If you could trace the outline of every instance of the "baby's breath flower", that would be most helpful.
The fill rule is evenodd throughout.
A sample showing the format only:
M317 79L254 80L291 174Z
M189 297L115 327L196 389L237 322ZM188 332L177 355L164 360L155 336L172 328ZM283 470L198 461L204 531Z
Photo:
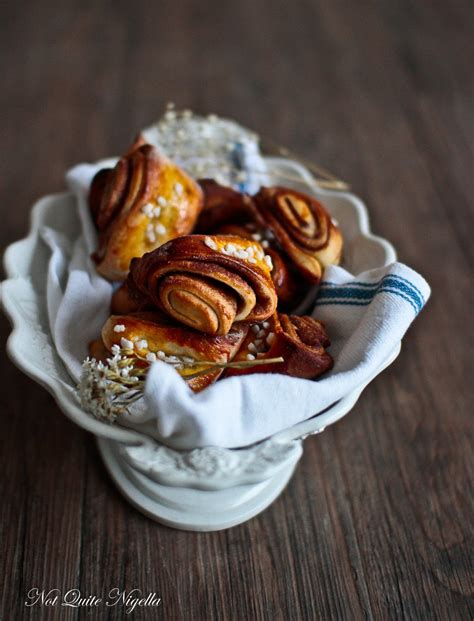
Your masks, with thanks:
M97 418L109 422L114 422L119 415L128 413L128 407L143 396L145 374L147 370L136 366L137 358L130 358L123 354L123 350L117 346L113 346L114 356L103 362L88 358L84 361L78 390L82 408Z

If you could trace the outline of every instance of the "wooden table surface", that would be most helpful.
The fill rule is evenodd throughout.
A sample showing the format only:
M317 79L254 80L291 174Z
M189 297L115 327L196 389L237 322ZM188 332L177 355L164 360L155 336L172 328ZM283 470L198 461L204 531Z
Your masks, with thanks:
M468 0L422 2L405 0L358 3L348 0L259 1L76 2L56 1L3 3L1 11L1 107L3 156L0 161L1 248L26 234L30 207L37 197L64 189L63 171L78 161L90 161L123 151L136 131L159 116L168 99L183 107L231 116L339 173L367 203L374 231L392 241L402 261L419 270L433 286L432 298L407 335L399 359L368 387L351 414L321 435L306 440L304 456L288 488L267 511L245 524L223 532L204 534L180 532L160 526L135 511L117 492L101 464L93 438L66 419L46 392L19 372L1 352L2 469L0 501L1 525L2 620L37 619L415 619L472 619L471 589L472 465L472 375L467 334L472 316L472 260L473 8ZM159 593L161 609L138 609L127 617L123 609L25 609L26 592L33 587L81 590L82 595L101 595L114 587ZM11 327L0 317L2 352Z

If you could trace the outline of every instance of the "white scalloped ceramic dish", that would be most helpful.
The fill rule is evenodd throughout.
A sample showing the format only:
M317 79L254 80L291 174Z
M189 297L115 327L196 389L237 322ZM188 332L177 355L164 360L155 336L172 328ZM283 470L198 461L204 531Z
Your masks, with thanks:
M155 440L134 431L98 421L82 411L76 399L74 382L67 373L53 345L46 314L45 279L48 251L39 239L38 230L44 225L52 226L73 240L79 234L80 228L73 196L67 193L48 196L37 202L32 211L31 229L28 237L9 246L5 252L4 263L8 279L1 284L2 305L14 326L8 341L8 352L15 364L52 394L63 412L78 425L97 436L100 451L111 476L128 500L147 515L170 526L190 530L219 530L245 521L267 507L285 487L302 453L302 440L309 435L317 433L349 412L370 380L324 411L258 444L241 449L228 449L209 447L187 451L176 451L160 444ZM280 158L265 158L270 171L299 177L302 181L287 185L311 192L323 200L333 216L339 221L345 240L345 268L354 273L389 264L396 260L395 250L388 242L370 233L366 208L358 198L346 192L325 191L318 188L309 172L296 162ZM399 345L376 371L375 376L395 359L401 349Z

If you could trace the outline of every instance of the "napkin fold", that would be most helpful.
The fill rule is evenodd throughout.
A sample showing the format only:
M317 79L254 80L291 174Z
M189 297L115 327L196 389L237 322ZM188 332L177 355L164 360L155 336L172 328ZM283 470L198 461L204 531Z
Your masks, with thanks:
M309 313L325 323L332 342L329 350L335 361L334 368L319 379L313 381L273 374L256 374L224 379L195 395L172 367L160 361L155 362L148 373L143 404L132 414L120 421L177 449L189 449L211 445L232 448L250 445L306 419L323 410L363 384L376 372L396 347L430 295L430 288L422 276L403 264L397 262L387 266L354 275L337 266L328 267ZM52 252L47 276L47 297L50 328L58 353L74 379L79 380L83 360L87 355L88 343L98 337L109 312L110 300L114 287L96 273L90 255L96 245L96 234L88 213L87 196L89 184L98 167L80 164L67 173L67 183L76 196L83 231L77 240L70 240L54 228L42 229L41 236Z

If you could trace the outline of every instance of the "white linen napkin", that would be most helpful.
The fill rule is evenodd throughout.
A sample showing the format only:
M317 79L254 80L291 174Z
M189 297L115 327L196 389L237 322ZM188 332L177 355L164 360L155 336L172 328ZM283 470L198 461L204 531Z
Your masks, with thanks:
M421 276L402 263L393 264L353 276L339 266L327 268L311 313L325 323L332 342L329 350L335 361L334 368L318 380L312 381L275 374L255 374L221 380L198 394L193 393L175 370L164 362L155 362L148 374L143 407L121 421L177 449L189 449L210 445L232 448L249 445L308 418L321 411L364 383L380 366L395 348L430 296L430 288ZM98 336L108 314L113 286L96 273L89 254L95 249L96 235L88 214L87 193L90 181L99 167L79 164L68 173L67 182L77 197L83 233L77 240L68 240L59 232L49 228L42 231L42 237L52 250L47 280L48 308L51 332L59 354L74 379L78 381L89 342Z
M220 381L198 394L194 394L171 367L162 362L155 363L148 375L145 398L148 407L141 417L145 432L177 448L189 448L216 445L230 448L244 446L263 439L308 418L321 411L364 383L378 368L391 353L429 297L430 289L422 277L402 263L394 264L354 276L336 266L327 269L312 315L325 322L332 343L329 350L335 361L334 368L318 380L313 381L273 374L256 374L225 379Z

